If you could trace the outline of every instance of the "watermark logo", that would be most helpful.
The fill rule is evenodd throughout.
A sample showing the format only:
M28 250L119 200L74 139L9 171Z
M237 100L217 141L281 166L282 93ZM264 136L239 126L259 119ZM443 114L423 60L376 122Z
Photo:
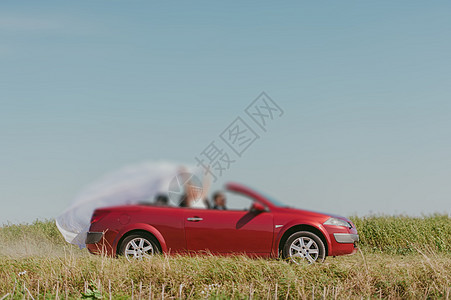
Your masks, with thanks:
M204 175L210 175L214 182L223 175L225 171L229 170L232 164L236 162L257 140L261 138L260 134L267 133L267 128L271 122L281 117L284 113L283 109L271 98L263 91L259 96L248 105L244 110L244 114L240 114L219 134L219 138L212 141L194 158L197 163L197 166L203 170Z
M245 110L246 114L264 131L266 132L268 123L272 122L276 118L281 117L284 113L281 107L264 92L262 92Z
M261 138L261 134L265 134L270 123L284 114L283 109L272 99L264 92L263 92L244 109L244 113L239 114L219 135L217 139L213 139L199 154L194 157L200 172L205 176L210 176L214 182L226 172L257 140ZM169 186L168 195L171 202L180 206L190 206L197 205L202 206L204 191L201 180L192 173L186 172L181 172L174 177Z
M220 135L220 137L229 147L236 154L241 157L244 152L258 139L260 138L258 134L246 123L244 121L241 117L237 117Z
M172 204L177 206L184 205L184 201L188 201L188 199L192 199L197 202L202 196L203 192L203 188L201 180L195 175L191 173L187 172L181 172L174 177L169 184L168 193L169 200L173 203Z

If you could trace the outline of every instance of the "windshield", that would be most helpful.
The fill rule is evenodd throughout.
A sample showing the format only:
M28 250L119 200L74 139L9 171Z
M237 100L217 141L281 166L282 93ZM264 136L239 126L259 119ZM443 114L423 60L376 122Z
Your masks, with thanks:
M280 201L275 198L264 193L258 192L274 205L280 207L287 207L289 206L284 203Z

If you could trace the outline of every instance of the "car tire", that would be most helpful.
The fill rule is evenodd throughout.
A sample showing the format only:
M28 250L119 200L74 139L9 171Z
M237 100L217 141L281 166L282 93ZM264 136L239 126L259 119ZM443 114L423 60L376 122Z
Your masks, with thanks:
M299 264L304 262L308 263L323 262L325 258L326 254L324 243L322 241L317 235L311 232L305 231L301 231L293 234L287 239L285 243L282 251L282 255L284 259L294 263Z
M125 237L121 243L118 254L122 256L125 256L128 261L140 260L147 259L157 254L161 253L160 247L158 242L154 236L149 233L143 232L133 233Z

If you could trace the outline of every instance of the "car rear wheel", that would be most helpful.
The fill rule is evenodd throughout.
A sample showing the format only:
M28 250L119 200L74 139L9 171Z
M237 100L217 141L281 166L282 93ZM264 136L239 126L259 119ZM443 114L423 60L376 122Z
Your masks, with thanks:
M324 261L325 257L325 248L324 244L320 238L316 234L306 231L301 231L293 234L288 238L284 246L282 254L283 254L283 258L289 260L294 263L298 264L307 262L308 263L320 262Z
M154 237L150 234L142 232L144 233L138 233L132 234L128 236L122 241L120 249L118 254L125 256L129 262L131 261L147 259L151 257L156 254L160 254L160 250L158 246L158 243Z

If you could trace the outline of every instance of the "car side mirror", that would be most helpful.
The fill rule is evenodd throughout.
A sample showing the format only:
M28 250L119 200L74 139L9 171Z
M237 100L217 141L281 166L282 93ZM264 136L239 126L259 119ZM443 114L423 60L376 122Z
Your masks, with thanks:
M267 211L266 207L262 204L258 202L254 201L251 207L251 209L252 211L261 212Z

